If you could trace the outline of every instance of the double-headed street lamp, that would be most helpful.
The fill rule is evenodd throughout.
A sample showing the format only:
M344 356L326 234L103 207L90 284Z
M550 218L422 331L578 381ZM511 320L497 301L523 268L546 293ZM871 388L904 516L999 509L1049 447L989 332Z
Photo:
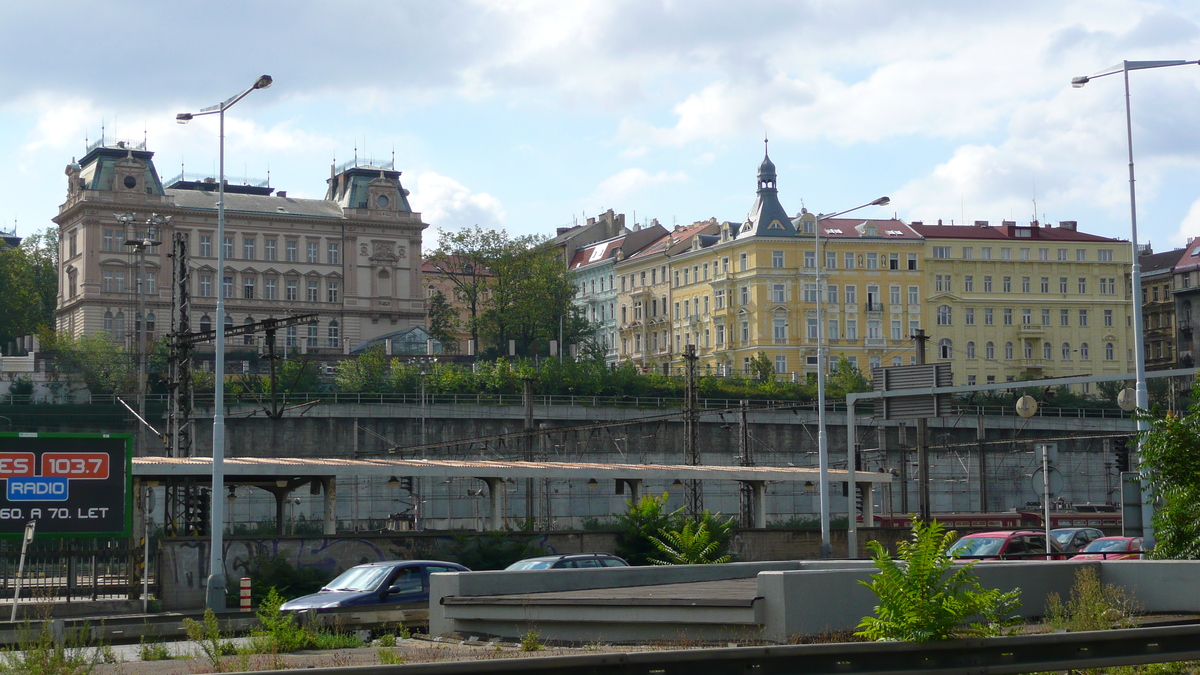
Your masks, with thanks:
M225 256L224 216L225 204L224 143L224 112L255 90L269 88L273 81L270 75L262 75L246 90L222 102L195 113L179 113L175 120L183 125L199 116L217 114L219 119L218 232L218 277L220 289L217 295L215 345L215 385L212 442L212 476L210 518L210 565L206 591L206 607L214 611L223 611L225 607L225 579L223 557L223 523L224 495L223 465L225 445L224 432L224 394L225 320L224 305L225 289L224 278Z
M1124 76L1130 202L1132 267L1131 272L1132 309L1133 313L1136 406L1143 411L1148 409L1148 392L1146 383L1144 338L1142 318L1141 279L1137 227L1137 219L1129 80L1129 71L1187 65L1200 65L1200 60L1125 61L1091 76L1072 77L1072 87L1081 88L1092 80L1119 73ZM1153 503L1146 493L1147 481L1143 473L1142 482L1142 533L1146 548L1153 546L1153 529L1152 525ZM1147 421L1138 421L1139 434L1147 429ZM1139 435L1137 446L1140 460L1142 441Z
M821 284L823 260L821 253L820 229L822 221L871 206L887 206L890 202L890 197L884 196L866 204L831 214L817 216L814 226L815 253L816 257L817 348L818 432L818 449L820 490L819 494L821 529L820 557L827 558L832 557L832 550L830 534L830 502L828 486L828 471L829 467L826 428L825 397L825 361L822 335L823 323L823 289ZM854 485L853 480L854 469L851 464L848 468L850 482L849 486L850 504L848 511L850 527L853 532L855 514L853 506ZM849 558L856 554L852 548Z

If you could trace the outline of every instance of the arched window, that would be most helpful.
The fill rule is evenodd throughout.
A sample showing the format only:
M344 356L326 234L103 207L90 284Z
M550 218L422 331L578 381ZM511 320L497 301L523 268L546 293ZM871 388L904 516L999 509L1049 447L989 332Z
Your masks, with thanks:
M207 331L212 330L212 322L211 318L207 315L203 315L200 319L199 323L200 331Z
M1081 343L1079 351L1080 355L1080 360L1086 361L1089 360L1089 344L1085 342Z
M993 342L988 341L985 346L985 358L989 360L994 360L995 356L995 351Z
M966 348L967 353L966 355L968 359L976 359L976 347L974 341L968 341Z
M939 358L944 359L948 359L952 358L952 341L946 338L942 338L938 344L938 348Z
M111 311L106 311L103 318L103 330L116 338L114 331L114 318Z
M328 348L338 348L340 343L340 328L337 320L331 320L328 326Z
M146 325L147 339L153 339L156 322L156 318L155 313L151 312L147 314L146 321Z
M952 325L952 320L951 308L945 304L937 308L937 325Z
M1070 361L1071 350L1070 343L1064 342L1061 349L1062 353L1062 360L1066 361Z
M114 338L123 339L125 335L125 317L123 311L119 310L114 317L113 332Z
M1110 342L1111 343L1106 343L1105 350L1105 360L1111 361L1114 360L1114 344Z
M1009 360L1013 359L1014 355L1014 346L1012 342L1007 342L1005 345L1005 359Z
M243 345L253 345L255 341L255 337L252 333L248 333L243 336ZM248 325L254 323L253 317L247 316L243 321L243 325Z
M1043 342L1043 358L1046 360L1052 360L1052 345L1048 342Z
M1023 341L1023 348L1024 358L1029 359L1033 359L1033 345L1031 341Z
M233 328L233 320L231 316L227 314L224 318L224 326L225 330L229 330L229 329Z

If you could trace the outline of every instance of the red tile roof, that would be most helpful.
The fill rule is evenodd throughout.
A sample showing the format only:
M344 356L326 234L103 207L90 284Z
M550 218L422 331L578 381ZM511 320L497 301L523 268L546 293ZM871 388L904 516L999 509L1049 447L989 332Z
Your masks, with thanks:
M1010 225L990 226L927 225L913 223L911 227L927 239L969 239L992 240L1070 242L1120 242L1125 240L1104 237L1061 227L1056 228L1044 226L1035 227ZM1019 230L1031 231L1031 237L1018 237L1015 233Z

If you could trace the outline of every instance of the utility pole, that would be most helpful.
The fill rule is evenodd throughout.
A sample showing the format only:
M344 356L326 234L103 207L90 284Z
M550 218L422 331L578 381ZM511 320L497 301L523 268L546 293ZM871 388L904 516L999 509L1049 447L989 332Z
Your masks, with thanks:
M908 474L908 455L907 424L904 422L900 422L898 428L898 437L900 493L900 510L903 515L909 515Z
M169 345L168 367L169 385L168 428L167 432L169 445L167 452L170 457L190 457L192 453L190 416L192 408L191 356L191 344L182 338L190 333L190 278L188 238L184 233L176 232L172 238L172 299L171 332L168 337Z
M696 387L696 371L698 358L695 345L686 345L683 355L685 366L685 400L684 404L685 440L685 464L693 467L701 464L698 443L698 405ZM695 520L699 518L703 511L702 482L697 479L690 479L685 482L686 507L689 516Z
M170 222L171 218L152 214L144 223L145 231L132 230L135 217L133 213L114 214L117 221L121 223L126 233L125 245L133 247L138 256L138 263L135 282L138 306L135 322L135 334L134 339L138 361L138 376L137 393L138 415L143 421L146 417L145 405L146 399L148 360L148 331L146 305L146 295L148 287L145 271L146 249L161 243L157 241L158 229ZM145 456L148 452L143 425L138 425L136 455Z
M741 400L739 414L739 446L738 455L739 465L745 467L754 466L749 440L747 413L748 400ZM754 523L754 513L753 490L750 484L742 481L740 488L741 523L744 528L752 527Z
M921 520L927 523L931 521L931 511L929 481L929 460L927 442L927 421L924 417L917 420L917 434L918 478L919 486L918 490L920 511L919 516ZM922 329L917 329L912 337L915 343L917 365L922 365L926 364L926 344L929 338Z
M979 457L979 463L980 485L979 492L980 498L979 507L980 513L985 513L989 512L988 505L987 464L985 439L986 433L983 414L977 416L977 434Z
M525 434L523 452L523 461L528 462L534 461L533 442L534 421L533 394L533 378L522 378L523 384L524 426ZM531 526L535 521L537 513L536 504L536 483L534 478L527 478L525 482L526 523Z

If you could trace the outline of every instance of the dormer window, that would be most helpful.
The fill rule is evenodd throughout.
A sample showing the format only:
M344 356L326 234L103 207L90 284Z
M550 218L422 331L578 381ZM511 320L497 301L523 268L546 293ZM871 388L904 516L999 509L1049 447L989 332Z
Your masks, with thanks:
M805 234L813 234L815 231L815 222L810 220L804 220L803 223L802 232Z
M876 225L872 224L866 224L864 227L864 236L873 237L878 236L878 230Z

